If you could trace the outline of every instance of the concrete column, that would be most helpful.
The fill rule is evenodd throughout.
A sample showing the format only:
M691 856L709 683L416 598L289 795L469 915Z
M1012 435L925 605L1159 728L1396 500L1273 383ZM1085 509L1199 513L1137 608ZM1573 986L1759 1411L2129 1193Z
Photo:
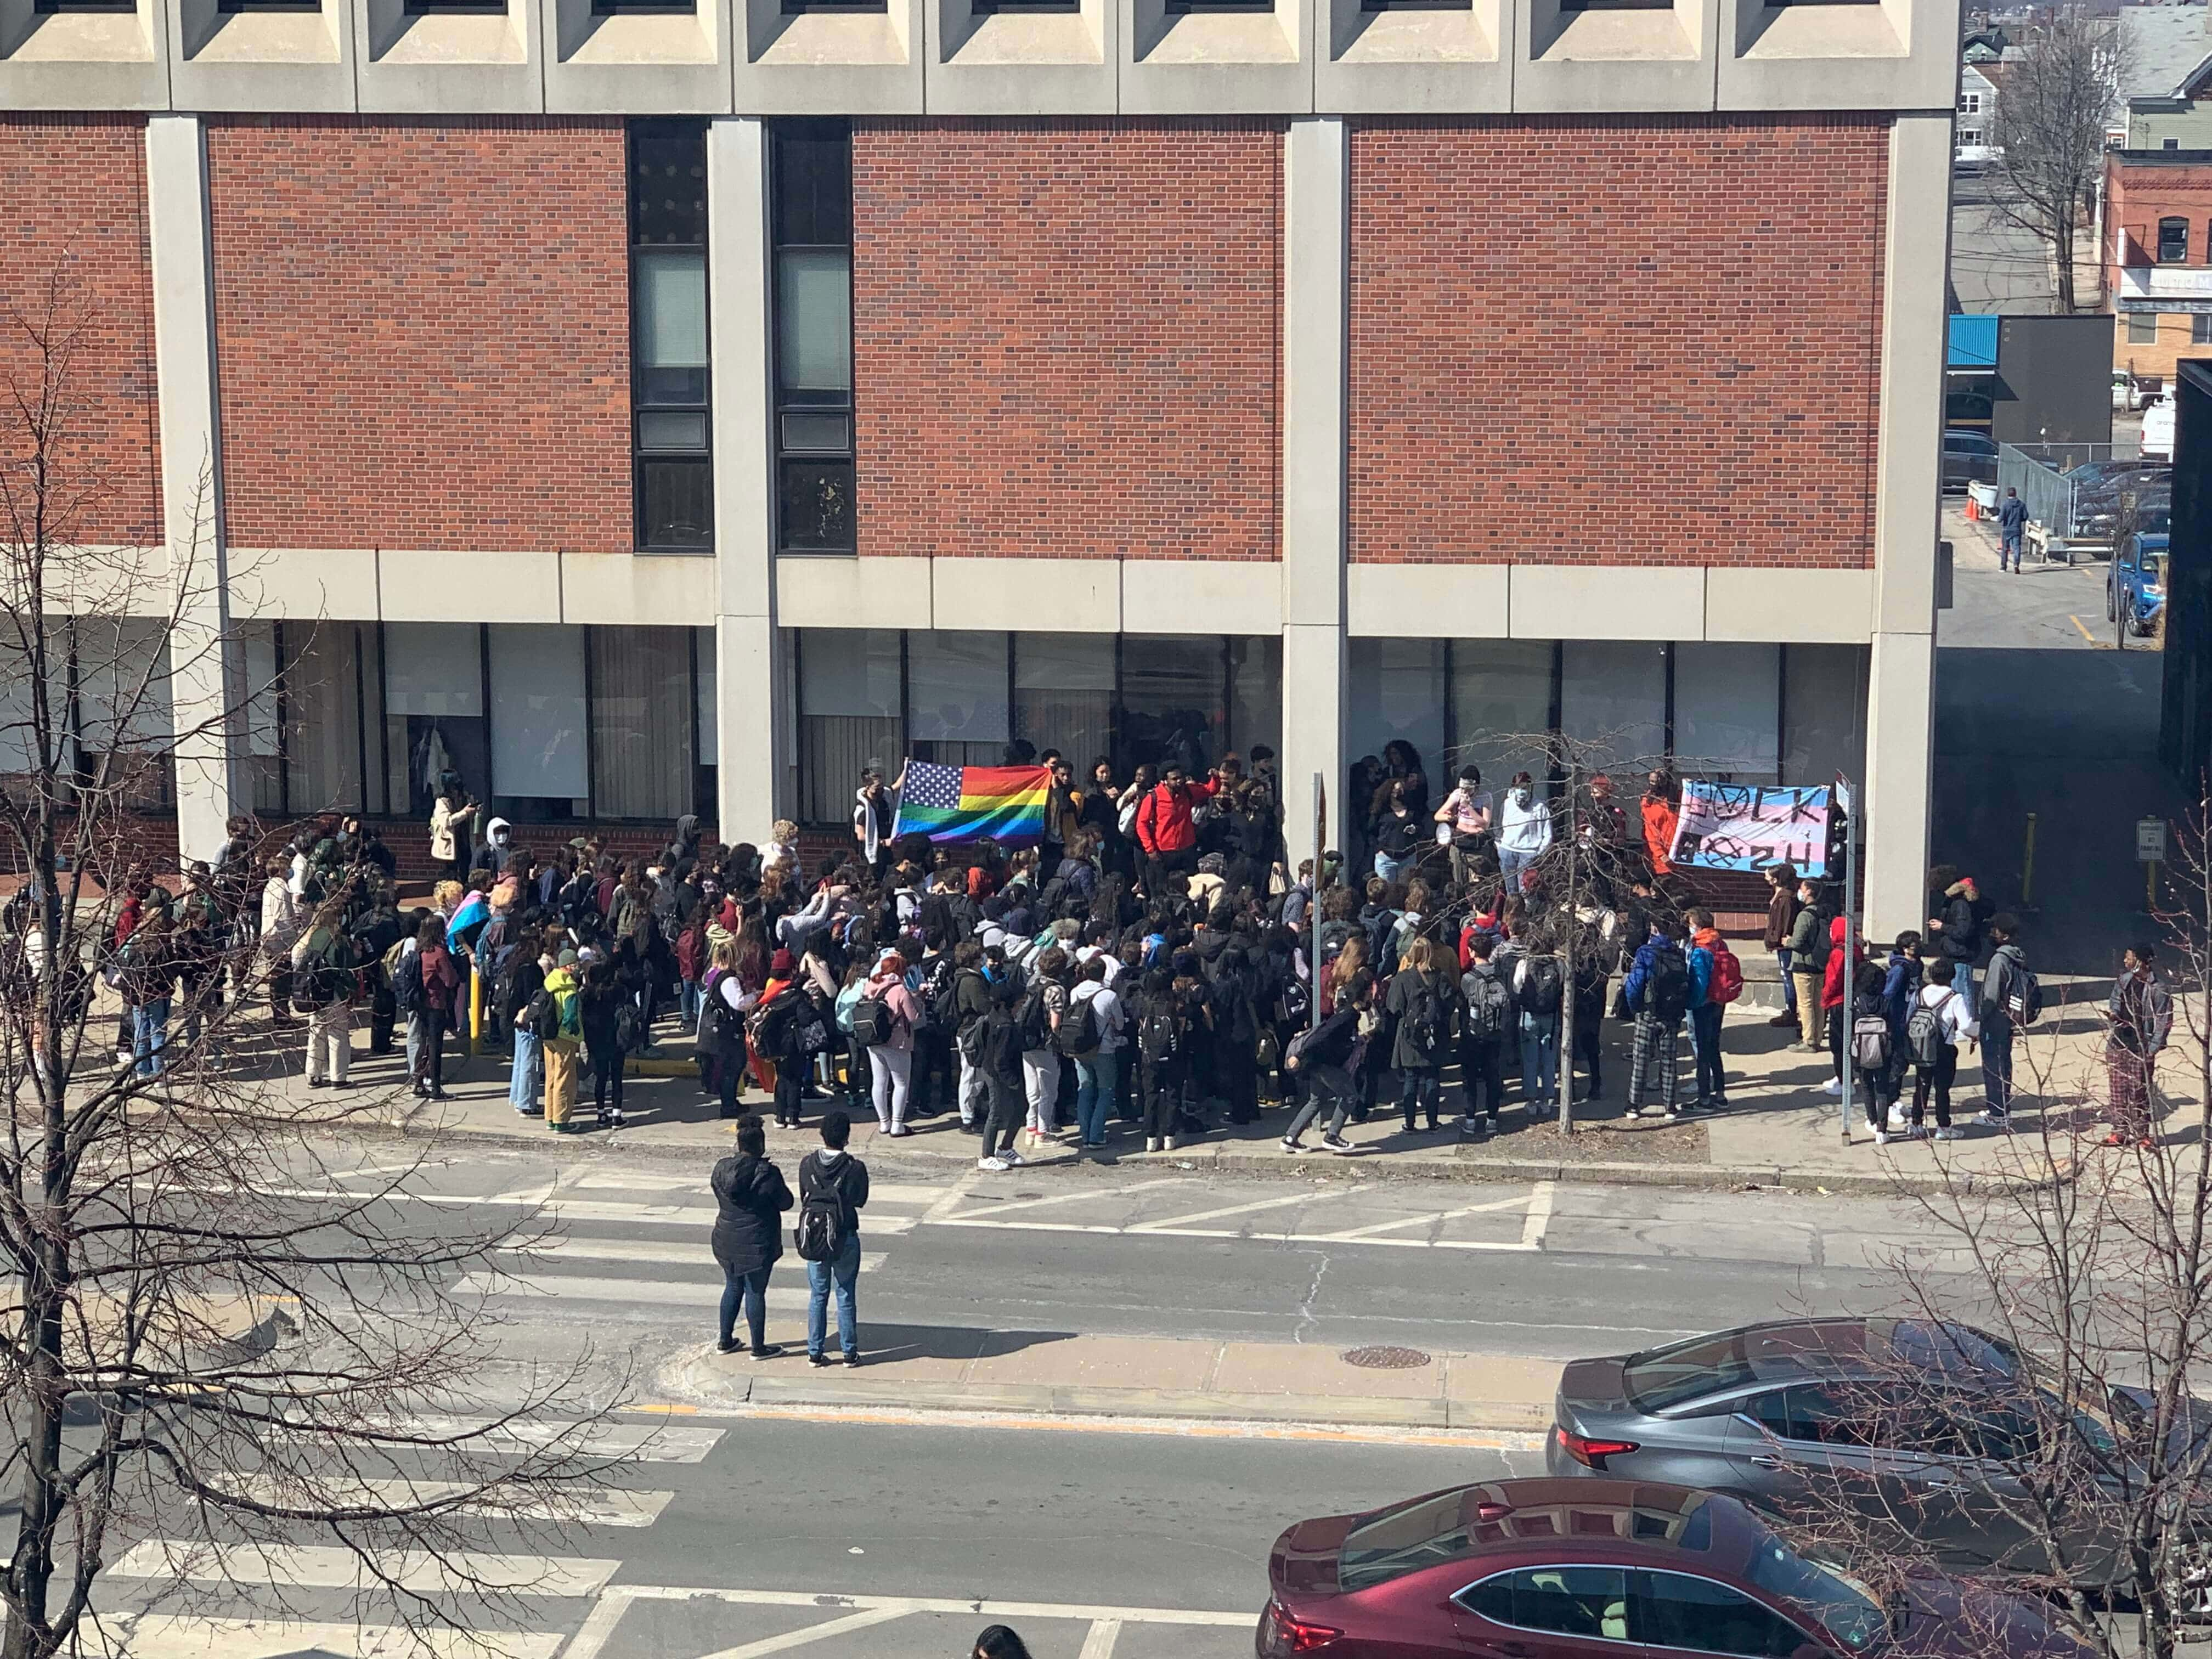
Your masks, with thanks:
M1869 679L1864 842L1866 913L1869 937L1880 939L1925 922L1923 888L1929 854L1935 629L1935 550L1938 534L1951 164L1951 119L1948 114L1900 116L1893 124L1887 215L1875 529L1875 608Z
M227 817L251 805L243 726L246 701L242 655L231 623L223 520L213 284L204 127L197 116L155 115L148 119L148 202L165 550L177 609L168 641L180 858L212 860L225 839Z
M1342 845L1346 693L1346 406L1348 342L1348 132L1343 119L1292 120L1286 138L1285 173L1283 429L1283 756L1286 836L1293 864L1310 854L1315 819L1311 779L1317 771L1328 781L1329 844Z
M742 118L712 121L708 138L708 270L711 341L716 582L719 816L721 839L762 842L786 799L787 728L778 654L774 571L769 199L766 127L759 118Z

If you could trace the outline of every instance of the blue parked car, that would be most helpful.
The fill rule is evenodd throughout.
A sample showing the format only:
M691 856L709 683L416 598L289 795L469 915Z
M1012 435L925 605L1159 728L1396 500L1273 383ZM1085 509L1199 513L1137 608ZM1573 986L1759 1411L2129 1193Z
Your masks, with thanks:
M2127 537L2115 557L2107 582L2107 620L2113 619L2117 608L2124 604L2128 631L2138 636L2152 634L2161 619L2166 599L2166 574L2169 536L2165 533L2135 532Z

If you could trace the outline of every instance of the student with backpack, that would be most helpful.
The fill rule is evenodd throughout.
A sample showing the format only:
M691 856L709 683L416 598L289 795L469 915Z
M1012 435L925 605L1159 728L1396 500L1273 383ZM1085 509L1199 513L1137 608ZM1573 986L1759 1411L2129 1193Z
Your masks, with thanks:
M1850 1003L1856 968L1863 959L1863 945L1856 943L1848 956L1845 950L1848 925L1845 918L1839 915L1827 920L1828 951L1823 963L1819 1006L1826 1021L1832 1073L1826 1091L1833 1097L1843 1093L1843 1076L1847 1057Z
M1684 1115L1678 1099L1677 1065L1680 1029L1692 1002L1692 981L1688 961L1671 931L1671 924L1656 916L1650 921L1650 934L1638 951L1622 988L1623 999L1634 1018L1627 1108L1633 1115L1679 1119ZM1657 1107L1646 1105L1647 1085L1656 1071L1659 1097Z
M852 1036L868 1055L873 1104L880 1132L897 1139L912 1133L906 1125L909 1100L914 1029L920 1012L903 980L907 964L900 954L894 951L884 957L853 1006Z
M592 963L585 976L580 1013L582 1033L593 1075L594 1104L599 1127L618 1127L622 1123L625 1054L623 1014L628 1013L635 1022L635 1007L617 980L611 962L604 959Z
M810 1297L807 1326L808 1361L817 1368L830 1364L825 1351L828 1301L835 1291L842 1364L852 1368L862 1363L858 1339L856 1285L861 1257L860 1212L869 1199L869 1176L866 1164L848 1152L851 1121L844 1111L832 1109L824 1114L819 1127L822 1147L806 1156L799 1164L799 1216L794 1230L794 1250L807 1265Z
M1892 1076L1887 1092L1889 1102L1887 1128L1902 1133L1909 1128L1902 1101L1904 1076L1911 1061L1907 1028L1915 1000L1924 980L1925 965L1921 956L1921 934L1909 928L1898 935L1884 968L1883 999L1885 1013L1890 1024L1893 1045Z
M559 1133L580 1133L582 1127L571 1121L578 1091L578 1051L581 1042L580 988L576 952L565 949L559 951L554 968L548 972L541 993L542 1003L534 998L531 1022L540 1040L544 1067L544 1120L550 1131Z
M325 901L294 947L292 959L294 994L308 1010L306 1070L308 1087L349 1088L351 1000L355 980L355 962L351 942L343 927L346 900L342 896Z
M734 1353L739 1346L733 1331L741 1306L748 1324L751 1357L759 1360L780 1356L783 1350L765 1341L766 1299L772 1267L781 1253L780 1214L791 1209L794 1200L781 1173L767 1157L765 1131L757 1118L749 1115L738 1122L735 1154L717 1163L709 1179L718 1211L711 1237L713 1252L726 1279L719 1311L718 1352Z
M1923 1131L1925 1110L1932 1097L1936 1120L1935 1140L1953 1141L1964 1138L1950 1120L1950 1095L1956 1072L1958 1042L1977 1039L1980 1030L1965 997L1955 989L1956 963L1947 957L1927 963L1924 984L1915 993L1905 1024L1905 1042L1915 1080L1908 1131L1916 1136Z
M757 1000L757 994L747 990L738 971L738 945L734 939L724 938L711 948L709 969L702 987L703 1006L696 1046L713 1063L712 1085L719 1097L719 1115L724 1119L738 1119L746 1056L745 1021Z
M1004 996L994 994L979 1027L977 1057L985 1081L989 1103L978 1169L991 1172L1004 1172L1024 1162L1013 1144L1023 1122L1025 1097L1021 1036L1012 1015L1011 1002Z
M2002 912L1989 920L1986 930L1996 948L1983 975L1980 999L1981 1054L1985 1108L1976 1118L1977 1124L2009 1133L2013 1098L2013 1043L2017 1030L2039 1018L2043 1001L2039 982L2027 964L2025 952L2018 942L2021 921L2012 912Z
M1172 975L1165 967L1146 969L1134 1005L1139 1101L1146 1152L1175 1150L1178 1114L1190 1073L1188 1012L1187 1002L1176 994Z
M1851 981L1846 1053L1869 1128L1874 1131L1877 1145L1887 1144L1891 1136L1887 1123L1899 1077L1896 1065L1896 1044L1888 1007L1882 994L1887 972L1882 964L1862 961Z
M1053 1133L1061 1072L1060 1054L1056 1046L1057 1034L1069 1003L1065 978L1068 963L1067 953L1056 944L1042 951L1037 957L1029 986L1015 1004L1014 1017L1023 1043L1023 1066L1028 1108L1026 1127L1033 1147L1043 1144Z
M1400 1108L1406 1133L1415 1133L1424 1108L1428 1132L1439 1130L1440 1070L1451 1027L1452 981L1439 962L1437 948L1426 935L1419 935L1405 946L1400 970L1390 980L1385 1000L1386 1010L1395 1017L1391 1060L1400 1075Z
M1462 1011L1458 1054L1463 1097L1462 1135L1474 1136L1484 1123L1479 1115L1486 1100L1487 1132L1496 1133L1502 1104L1502 1048L1515 1018L1510 991L1492 960L1498 941L1494 932L1474 934L1467 947L1473 960L1460 981Z
M1372 1000L1374 981L1364 969L1349 979L1333 1012L1323 1022L1295 1040L1285 1059L1285 1066L1303 1077L1307 1085L1306 1099L1285 1132L1280 1146L1285 1153L1297 1154L1306 1151L1299 1137L1324 1108L1334 1108L1321 1143L1333 1152L1349 1152L1352 1145L1341 1133L1355 1102L1351 1073L1361 1056L1361 1023Z
M1711 911L1698 907L1686 913L1692 933L1689 960L1692 970L1693 1000L1689 1014L1697 1091L1696 1103L1700 1109L1722 1109L1727 1106L1725 1073L1722 1057L1721 1034L1726 1006L1742 994L1741 963L1715 927Z
M451 1028L462 980L445 943L445 928L434 915L422 925L415 950L401 963L402 975L411 981L413 1001L409 1008L410 1046L416 1056L412 1082L416 1095L435 1101L446 1099L442 1086L444 1036Z
M1532 1120L1538 1115L1556 1115L1559 1094L1559 1036L1565 981L1559 958L1547 951L1517 953L1512 969L1512 991L1516 1014L1524 1107Z
M1082 1148L1096 1152L1106 1146L1107 1121L1117 1091L1123 1013L1118 995L1108 982L1108 959L1103 953L1093 956L1080 969L1061 1030L1062 1046L1073 1062L1079 1079L1074 1113Z
M518 940L517 958L507 978L502 1018L511 1034L510 1106L521 1116L541 1116L543 1110L539 1099L543 1081L544 1050L532 1017L549 972L556 960L561 935L551 929L542 938L533 930L525 930Z

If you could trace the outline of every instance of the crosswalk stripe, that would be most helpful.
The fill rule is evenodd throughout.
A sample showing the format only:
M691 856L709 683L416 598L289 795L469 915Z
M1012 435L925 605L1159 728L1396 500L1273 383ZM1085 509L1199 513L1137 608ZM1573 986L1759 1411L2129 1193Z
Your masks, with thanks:
M1364 1183L1328 1193L1301 1191L1291 1194L1171 1217L1155 1221L1134 1223L1126 1231L1133 1234L1182 1228L1194 1224L1271 1208L1348 1196L1366 1189Z
M596 1175L585 1176L561 1189L566 1191L706 1192L708 1184L698 1175L662 1176L644 1174ZM877 1180L871 1182L870 1203L928 1205L951 1189L948 1184Z
M461 1516L554 1522L575 1525L640 1528L652 1526L676 1494L671 1490L635 1491L580 1486L567 1491L559 1500L539 1499L514 1504L461 1504L445 1512ZM467 1483L394 1478L318 1483L318 1501L392 1507L433 1503L472 1489ZM295 1494L272 1480L258 1479L224 1483L224 1488L252 1501L278 1504Z
M724 1437L722 1430L656 1423L637 1423L613 1420L582 1423L536 1420L501 1421L495 1419L432 1413L387 1421L380 1425L385 1431L428 1443L453 1442L469 1437L471 1448L495 1453L533 1451L558 1443L576 1448L580 1455L594 1461L687 1464L702 1463Z
M411 1631L394 1626L301 1621L272 1621L186 1615L106 1615L101 1634L87 1633L84 1650L88 1659L294 1659L306 1654L350 1656L350 1659L554 1659L564 1638L559 1634L489 1631Z
M533 1297L556 1300L582 1300L670 1305L698 1305L720 1297L721 1282L702 1279L645 1279L576 1275L515 1273L502 1275L471 1272L451 1287L454 1295ZM767 1305L778 1310L805 1309L810 1303L810 1291L800 1286L771 1286L767 1294ZM868 1273L880 1265L884 1256L863 1253L860 1271Z
M356 1551L336 1546L221 1546L155 1538L134 1546L107 1570L112 1577L125 1578L178 1578L220 1583L354 1589L373 1583ZM557 1597L590 1596L602 1589L622 1565L616 1559L477 1552L369 1551L369 1559L379 1573L404 1590L435 1595L458 1595L485 1590Z

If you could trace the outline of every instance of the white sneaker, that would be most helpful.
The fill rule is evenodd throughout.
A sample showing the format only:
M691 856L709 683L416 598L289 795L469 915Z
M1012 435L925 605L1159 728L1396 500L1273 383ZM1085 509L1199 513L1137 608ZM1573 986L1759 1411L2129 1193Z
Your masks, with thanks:
M1938 1127L1934 1133L1933 1139L1938 1141L1957 1141L1964 1139L1963 1131L1954 1127Z
M1843 1086L1840 1079L1832 1078L1825 1087L1825 1092L1832 1097L1840 1097L1843 1092Z
M1998 1129L2008 1133L2010 1129L2008 1117L1998 1115L1985 1110L1978 1114L1973 1121L1978 1125Z
M1009 1149L1001 1155L1006 1167L1014 1167L1022 1165L1025 1161L1018 1152Z
M992 1172L1006 1172L1011 1166L1001 1158L994 1156L980 1158L977 1166L980 1170Z
M1909 1127L1909 1121L1903 1109L1899 1107L1893 1105L1888 1113L1888 1127L1893 1130L1902 1130Z
M1891 1141L1893 1136L1887 1129L1876 1129L1873 1139L1877 1146L1887 1146Z

